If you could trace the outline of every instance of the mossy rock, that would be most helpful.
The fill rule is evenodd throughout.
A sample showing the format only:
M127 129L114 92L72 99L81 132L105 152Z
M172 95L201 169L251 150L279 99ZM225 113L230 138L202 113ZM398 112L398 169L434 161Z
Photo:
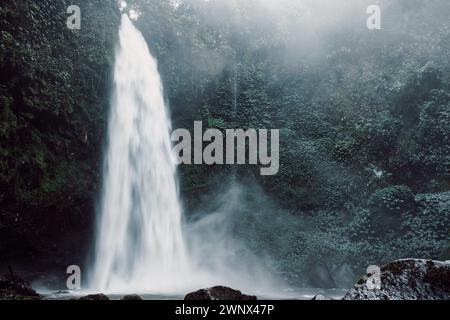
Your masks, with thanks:
M400 185L398 186L393 186L386 188L376 190L369 198L368 202L369 208L373 211L378 212L398 214L408 211L415 210L416 206L415 196L412 190L408 187L404 185Z

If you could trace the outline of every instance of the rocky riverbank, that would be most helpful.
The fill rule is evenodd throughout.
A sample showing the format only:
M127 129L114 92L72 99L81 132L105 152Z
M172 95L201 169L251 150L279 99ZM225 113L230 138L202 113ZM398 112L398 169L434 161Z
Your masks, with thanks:
M419 259L406 259L395 261L381 267L379 287L370 286L371 274L363 276L344 296L342 300L450 300L450 261L438 261ZM27 281L12 273L0 275L0 300L36 300L49 298L37 293ZM222 286L216 286L189 293L183 298L187 300L257 300L256 296L245 294L238 290ZM70 293L63 299L82 300L146 300L142 297L137 295L128 295L112 298L100 293L79 297L71 297ZM331 298L319 293L311 300L330 300Z

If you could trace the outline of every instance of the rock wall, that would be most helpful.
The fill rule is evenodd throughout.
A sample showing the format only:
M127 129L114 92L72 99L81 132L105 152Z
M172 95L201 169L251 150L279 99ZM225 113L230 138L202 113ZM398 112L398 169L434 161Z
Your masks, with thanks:
M10 261L36 261L35 268L40 264L65 265L69 256L73 263L79 263L89 239L102 164L101 154L108 110L108 88L110 81L115 41L120 18L120 13L114 0L96 0L68 1L64 0L16 1L5 0L0 3L0 236L0 270ZM68 5L78 5L81 10L81 30L68 30L67 25Z

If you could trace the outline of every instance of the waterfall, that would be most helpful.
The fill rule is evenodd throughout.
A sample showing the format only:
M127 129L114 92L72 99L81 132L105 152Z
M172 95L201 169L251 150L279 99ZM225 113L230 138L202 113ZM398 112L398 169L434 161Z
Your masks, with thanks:
M192 275L189 271L190 265L182 233L182 217L176 182L176 164L171 152L170 123L164 101L162 83L157 68L157 62L152 56L143 37L127 16L123 14L119 35L119 45L117 49L114 73L114 90L109 121L108 142L101 203L96 242L95 259L92 272L91 287L104 292L169 292L179 289Z
M184 294L192 290L220 284L251 290L265 286L269 277L259 261L237 243L227 227L228 211L233 211L237 208L224 208L218 212L207 214L184 228L187 235L183 235L182 211L178 196L176 176L176 163L170 139L170 123L163 97L163 89L156 61L152 56L143 37L127 16L123 14L119 34L119 43L116 53L114 72L114 84L108 130L108 142L106 152L102 196L96 235L95 258L90 272L89 291L109 293ZM189 240L189 249L185 239Z

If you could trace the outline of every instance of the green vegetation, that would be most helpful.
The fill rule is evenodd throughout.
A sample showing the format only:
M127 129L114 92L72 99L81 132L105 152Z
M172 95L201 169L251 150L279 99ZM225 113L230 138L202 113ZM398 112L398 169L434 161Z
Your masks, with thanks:
M23 256L35 252L50 250L67 250L59 239L66 235L70 237L81 230L89 231L94 207L93 199L97 196L102 164L101 155L109 103L110 72L120 14L113 1L99 1L77 1L83 11L83 29L79 31L69 30L66 26L68 1L26 1L1 3L0 8L1 31L0 36L0 253ZM14 249L25 246L20 250Z
M448 17L450 2L443 0L428 3L414 0L383 1L383 31L369 32L354 11L340 13L314 8L311 14L317 23L290 6L266 7L259 1L187 0L176 6L169 0L132 0L128 6L141 14L136 24L143 33L153 54L157 57L175 128L193 128L194 120L202 120L205 127L230 128L281 129L280 172L274 177L260 177L258 166L181 166L179 170L182 196L188 216L203 209L231 176L237 181L262 187L257 193L243 198L236 212L245 214L238 222L252 231L239 233L256 252L263 248L279 261L281 269L307 274L309 266L321 265L331 273L349 262L358 273L369 264L405 257L438 258L448 251L449 227L448 191L450 187L450 28ZM9 247L39 250L67 249L68 244L57 242L69 230L85 240L90 230L102 167L101 154L105 133L109 97L110 73L119 14L112 0L82 0L83 28L81 32L64 29L66 1L36 3L27 0L0 5L0 230L0 250L10 254ZM270 197L270 206L262 205L256 200L261 193ZM83 252L75 240L70 240L73 251ZM271 208L272 214L264 216L262 207ZM244 209L248 197L255 206Z
M366 198L378 189L398 185L408 186L414 193L447 191L450 185L448 167L450 156L449 147L450 125L448 116L450 99L448 35L448 21L438 13L449 9L445 1L435 1L431 7L418 2L411 6L410 2L401 1L388 5L385 11L386 30L382 33L368 32L363 24L360 29L354 26L352 17L346 17L350 22L320 28L320 48L308 43L298 43L298 28L306 27L304 33L317 31L294 21L302 15L286 18L286 11L268 13L258 0L226 4L222 1L184 1L178 6L172 6L169 1L134 1L130 7L142 13L137 23L147 39L153 53L157 55L176 127L191 128L194 120L202 120L213 128L281 128L281 165L278 177L257 177L255 168L240 167L237 174L245 178L252 177L285 208L298 211L329 207L344 207L349 201L354 205L365 205ZM225 167L195 169L196 174L191 174L192 168L181 167L182 187L187 198L194 196L190 191L199 179L208 185L224 174ZM400 28L398 17L409 18L407 25ZM288 25L284 30L277 26L281 19ZM415 23L429 17L427 25ZM352 33L344 32L351 27Z

